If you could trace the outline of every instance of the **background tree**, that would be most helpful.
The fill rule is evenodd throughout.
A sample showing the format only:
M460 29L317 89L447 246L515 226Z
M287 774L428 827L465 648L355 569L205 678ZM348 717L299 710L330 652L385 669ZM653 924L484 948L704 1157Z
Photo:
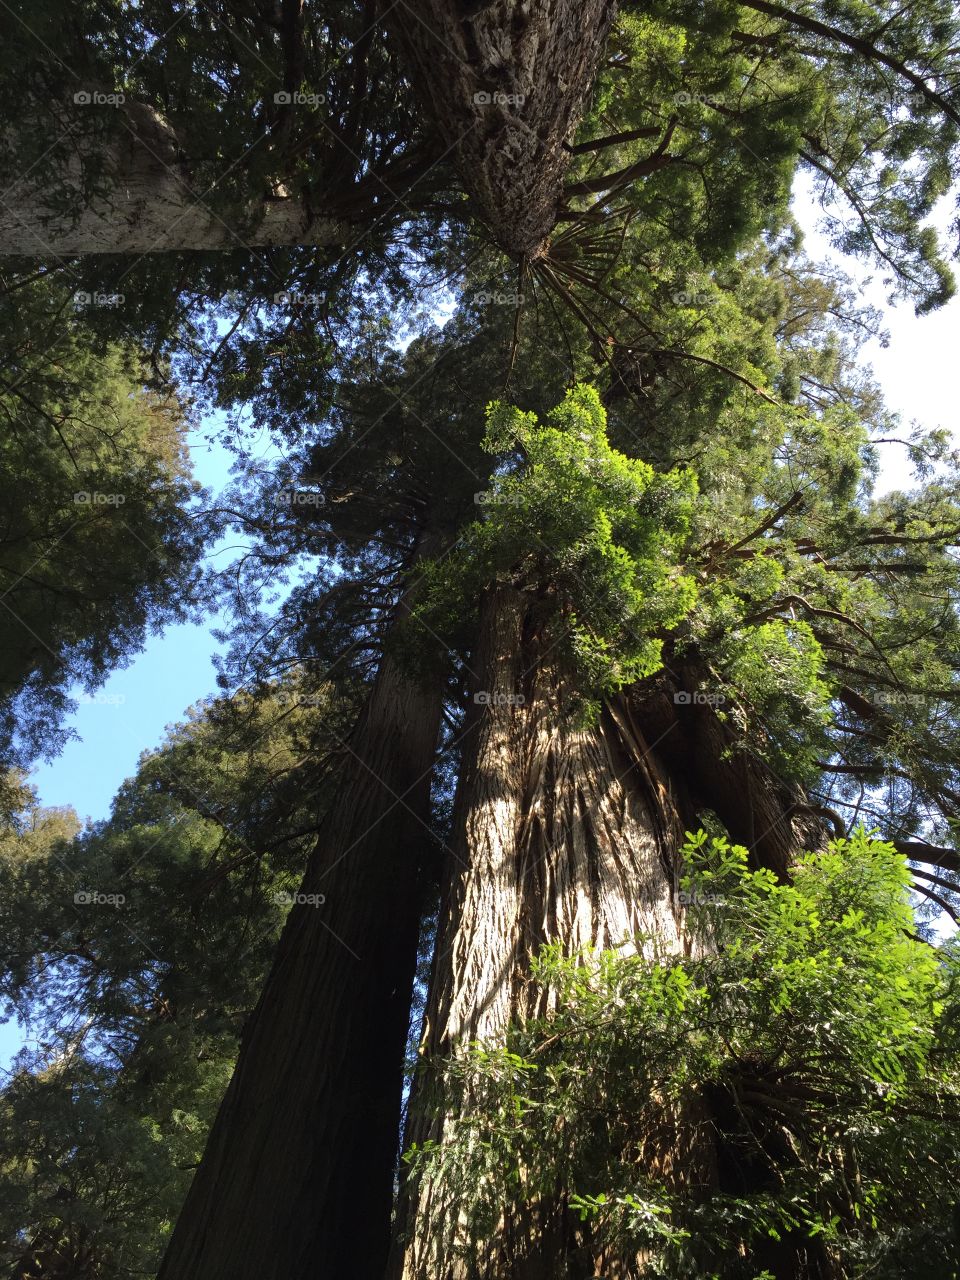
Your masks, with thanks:
M63 744L60 722L76 685L90 693L143 642L147 631L187 617L198 603L204 528L197 514L198 485L191 481L185 437L188 420L184 405L171 392L151 389L143 359L129 341L92 348L75 314L86 302L43 273L38 277L8 277L0 301L5 361L0 381L2 520L0 531L0 619L3 658L0 667L0 760L24 763Z
M37 1044L20 1052L2 1093L3 1163L2 1255L10 1274L114 1277L154 1273L231 1074L239 1041L300 882L304 863L329 810L341 767L341 739L355 714L356 694L346 681L308 689L298 682L202 706L158 750L143 757L137 775L122 788L109 819L81 831L73 813L39 809L29 790L11 779L10 811L2 840L4 1006L27 1020Z

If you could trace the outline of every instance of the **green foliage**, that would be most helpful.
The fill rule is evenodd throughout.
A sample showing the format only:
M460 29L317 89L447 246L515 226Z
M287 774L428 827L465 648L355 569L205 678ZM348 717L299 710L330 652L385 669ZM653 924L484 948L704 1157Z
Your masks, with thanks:
M502 1045L484 1045L437 1064L448 1128L442 1147L429 1144L406 1155L414 1177L430 1177L438 1222L455 1206L466 1229L458 1247L476 1261L491 1231L522 1240L539 1215L570 1203L570 1223L586 1259L604 1250L646 1276L710 1276L733 1280L782 1271L790 1257L841 1276L901 1276L905 1265L934 1276L954 1276L960 1253L952 1215L960 1166L952 1136L960 1116L956 951L941 957L911 936L908 870L892 848L860 832L798 860L789 884L748 866L746 850L700 833L688 838L683 892L689 905L690 955L654 961L634 946L568 958L559 943L542 951L530 979L549 1001L545 1017L513 1025Z
M692 607L696 588L676 563L697 490L693 475L678 470L658 475L650 465L613 450L606 438L606 414L595 389L578 384L541 425L535 414L494 402L488 409L485 448L502 459L489 491L479 495L485 516L465 527L453 552L432 564L424 575L422 598L412 617L434 635L455 636L459 622L484 591L503 581L539 597L561 652L565 652L588 699L600 697L655 671L661 666L662 632L675 627Z
M813 179L836 244L878 262L892 293L913 296L919 312L941 305L954 293L953 276L935 232L924 224L937 200L948 192L956 163L960 119L955 90L958 19L950 0L929 0L906 9L890 3L785 5L691 2L622 7L612 43L616 55L598 78L593 109L583 122L582 137L614 137L637 127L669 135L668 162L634 181L625 198L643 216L668 223L678 241L694 241L708 257L721 258L770 225L771 212L784 209L795 172L803 168ZM578 162L579 176L595 179L598 171L618 173L655 150L649 135L589 154Z
M175 397L148 389L145 362L125 343L92 352L73 322L71 297L45 279L24 285L14 300L6 293L0 299L4 368L0 380L0 596L0 762L26 761L61 744L59 724L75 685L89 692L143 644L147 630L186 618L198 601L204 529L192 510L200 488L189 479L185 408Z
M503 287L504 259L481 242L462 252L472 206L430 140L390 41L358 5L303 6L297 39L257 0L220 8L168 0L78 6L16 2L2 52L3 170L51 180L66 210L105 185L107 148L80 144L126 136L123 114L71 111L73 89L95 82L162 116L206 204L242 232L245 209L284 190L355 223L349 245L85 258L3 277L0 587L11 616L0 671L0 755L18 722L24 757L55 745L72 682L91 688L156 625L182 616L196 598L200 542L182 450L183 405L167 397L166 356L207 404L229 410L242 476L229 504L251 549L235 572L238 620L226 678L261 680L261 696L216 703L141 765L106 824L78 833L73 815L39 811L16 779L0 778L0 935L7 1006L30 1016L41 1042L0 1097L5 1264L114 1277L150 1271L200 1150L284 915L273 895L294 888L325 806L338 737L381 650L383 630L421 535L439 542L410 631L470 656L478 596L502 582L521 588L586 709L626 686L693 669L709 681L739 750L759 753L851 824L865 814L889 836L955 843L960 777L957 471L942 433L917 433L909 446L923 489L872 497L878 438L901 434L855 362L858 341L877 329L840 278L805 261L785 209L798 164L817 177L838 243L881 263L891 286L927 310L950 295L952 278L925 220L956 169L956 15L947 0L894 4L624 3L576 139L558 230L519 286L526 299L518 315L488 298ZM536 1206L566 1188L584 1240L606 1240L673 1274L781 1274L763 1249L823 1247L854 1276L949 1275L959 1013L955 952L939 968L908 938L902 863L858 837L776 885L721 845L692 863L686 887L702 953L671 965L601 955L578 967L547 954L535 979L563 993L546 1026L519 1027L448 1082L472 1145L421 1153L492 1238L506 1208L522 1240ZM404 355L383 346L431 295L430 280L451 281L461 305L446 333L420 333ZM271 680L294 665L349 673L335 698L314 681L302 701L277 703ZM247 410L286 456L267 467L235 421ZM325 94L325 111L284 109L272 96L280 84ZM75 308L73 293L123 290L116 307ZM78 888L125 894L123 906L74 903ZM936 866L941 901L957 903L955 863ZM124 504L74 505L75 491L123 494ZM480 406L498 395L523 408L496 407L482 439ZM300 485L318 500L301 510L277 498ZM277 584L297 569L301 579L275 612ZM463 697L457 669L448 688L454 718ZM662 143L662 163L635 170Z
M172 732L164 747L143 757L136 775L121 788L109 820L81 830L72 811L44 810L19 778L7 776L3 793L6 822L0 830L0 988L3 1017L17 1013L35 1045L20 1052L0 1096L0 1269L36 1266L22 1274L95 1276L102 1280L153 1274L233 1069L241 1029L258 995L281 928L332 794L337 749L357 706L350 687L313 687L291 680L283 687L209 703Z

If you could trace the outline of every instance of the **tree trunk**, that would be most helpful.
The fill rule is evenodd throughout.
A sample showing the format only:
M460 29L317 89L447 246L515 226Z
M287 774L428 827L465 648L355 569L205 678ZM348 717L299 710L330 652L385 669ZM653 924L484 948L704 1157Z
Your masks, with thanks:
M587 944L614 948L645 932L671 953L681 944L673 903L676 869L669 856L683 832L664 787L642 759L633 760L609 711L595 730L564 727L558 705L563 682L552 664L535 660L537 639L528 635L524 594L503 588L490 600L478 649L477 672L483 683L468 738L470 758L463 769L455 827L457 837L438 928L438 963L427 1014L425 1038L438 1051L499 1034L511 1017L528 1012L522 982L530 953L545 942L560 940L572 954Z
M174 250L234 250L246 247L303 245L334 246L345 242L351 231L343 219L311 213L302 198L253 199L246 209L229 213L217 208L216 194L194 180L172 127L150 106L130 100L115 107L80 106L77 110L118 112L108 131L79 133L73 120L74 146L65 167L40 164L44 156L34 157L36 165L25 163L25 177L11 173L0 209L0 254L36 256L111 253L145 254Z
M243 1033L238 1062L159 1273L159 1280L304 1280L339 1276L364 1280L381 1275L387 1253L409 1011L426 876L430 780L441 711L441 688L418 685L387 655L351 740L343 784L300 889L303 895L324 895L321 906L306 901L291 910L262 996Z
M557 715L564 679L529 628L523 596L502 588L485 605L476 661L477 693L455 813L454 857L448 865L421 1049L424 1064L461 1051L475 1039L498 1041L510 1019L543 1013L546 998L529 983L529 959L544 942L560 942L571 956L585 947L637 949L666 958L689 947L677 898L682 833L707 806L725 818L735 839L749 841L756 859L784 873L792 853L820 831L804 820L800 797L745 755L722 758L732 733L709 706L683 698L702 678L693 665L665 672L605 707L595 728L575 729ZM587 1253L574 1216L561 1206L531 1206L503 1222L479 1266L458 1261L460 1239L456 1212L428 1181L402 1202L388 1276L393 1280L580 1280L598 1274L620 1275L617 1261ZM406 1141L443 1143L449 1121L415 1096ZM712 1151L684 1154L702 1170L716 1169Z
M401 51L419 103L434 135L429 148L381 173L371 172L352 188L331 193L318 174L313 184L325 206L313 210L301 198L254 199L245 209L227 210L211 187L195 180L173 127L150 106L92 86L76 111L113 112L109 129L95 135L79 126L81 116L54 120L53 142L71 139L70 160L64 165L42 164L53 147L22 159L23 177L10 173L0 216L0 253L32 256L231 249L297 245L335 246L347 243L354 230L382 214L378 204L386 193L403 213L410 210L409 190L449 155L473 204L472 211L504 253L531 260L545 251L563 201L563 178L571 158L566 146L581 117L616 10L616 0L413 0L409 4L386 5L384 16Z
M565 147L580 120L616 10L615 0L412 0L387 12L419 99L442 142L443 151L453 153L461 181L476 203L476 215L485 223L501 250L525 260L541 255L556 224L562 197L562 181L571 157Z

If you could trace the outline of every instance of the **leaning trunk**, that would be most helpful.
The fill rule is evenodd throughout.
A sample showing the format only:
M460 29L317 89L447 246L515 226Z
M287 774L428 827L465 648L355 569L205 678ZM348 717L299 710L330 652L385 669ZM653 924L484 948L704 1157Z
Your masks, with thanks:
M311 209L302 197L251 198L244 208L223 208L213 187L193 174L180 142L170 125L147 103L124 101L115 106L78 105L73 117L59 120L61 138L71 134L73 145L67 157L46 158L53 146L37 157L20 158L20 169L9 172L0 209L0 255L148 254L187 250L207 251L293 245L338 246L346 242L351 227L331 211ZM94 110L114 112L105 128L81 130L77 122ZM92 104L107 95L93 88L86 93ZM17 157L22 150L11 137L11 155Z
M792 853L817 833L804 821L802 799L745 756L727 756L731 735L710 706L689 696L696 674L690 669L664 672L628 696L610 700L595 726L577 729L562 715L565 679L530 624L523 594L502 588L485 605L476 664L476 688L455 817L454 857L448 866L421 1051L426 1081L440 1078L429 1069L478 1040L498 1042L510 1020L543 1013L547 996L530 982L530 959L543 943L558 941L570 956L587 947L642 951L653 957L676 955L689 945L678 903L679 857L684 831L706 807L721 815L735 838L749 843L756 859L784 873ZM389 1274L392 1280L577 1280L597 1274L630 1275L630 1261L610 1259L595 1251L565 1202L507 1210L493 1238L464 1251L463 1225L441 1186L428 1178L405 1194ZM443 1143L452 1129L428 1084L414 1100L406 1141ZM683 1156L701 1181L715 1176L716 1160L711 1150L699 1149Z
M243 1033L238 1062L163 1263L158 1280L304 1280L330 1276L375 1277L382 1273L388 1243L406 1038L429 845L429 787L441 711L440 689L419 685L387 655L349 745L342 786L285 927L264 991Z

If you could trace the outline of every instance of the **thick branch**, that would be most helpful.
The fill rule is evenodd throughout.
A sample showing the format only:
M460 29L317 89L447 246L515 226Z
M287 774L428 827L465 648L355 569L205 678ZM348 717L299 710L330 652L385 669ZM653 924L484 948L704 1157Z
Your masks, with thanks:
M565 196L569 197L603 193L622 187L673 162L674 158L666 153L676 125L676 121L671 121L659 145L653 153L632 164L614 172L568 185L564 189Z
M897 852L911 861L920 862L933 867L938 867L955 873L960 874L960 855L955 850L927 844L919 841L893 841L893 845Z
M651 137L658 137L662 130L657 126L649 126L621 132L596 139L569 146L565 148L571 155L577 155Z

